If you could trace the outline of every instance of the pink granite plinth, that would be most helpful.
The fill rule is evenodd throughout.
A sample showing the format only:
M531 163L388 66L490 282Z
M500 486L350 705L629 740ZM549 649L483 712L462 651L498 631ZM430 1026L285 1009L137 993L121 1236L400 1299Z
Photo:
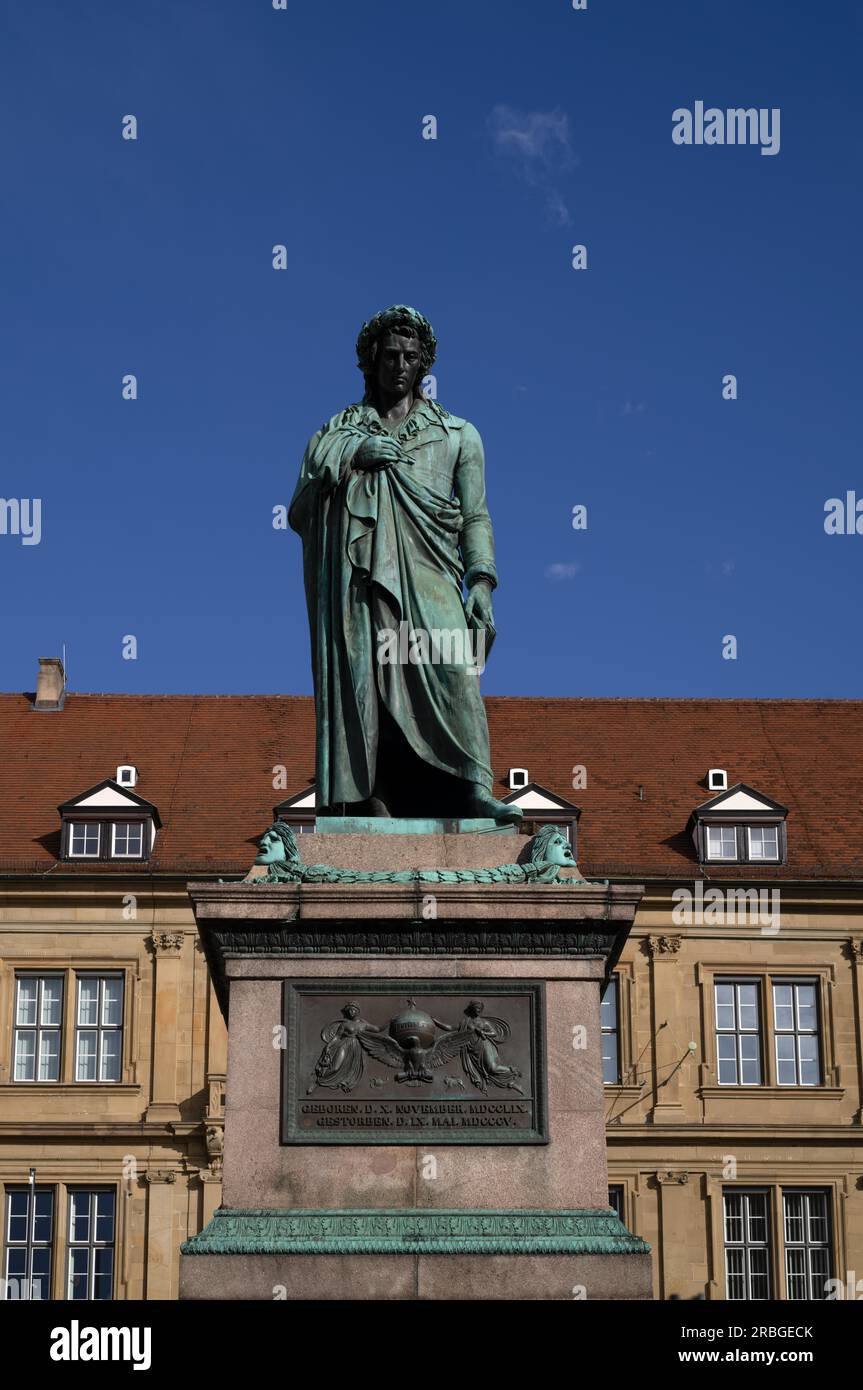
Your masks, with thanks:
M525 884L208 884L188 885L205 945L210 931L231 943L218 983L222 999L229 995L229 1031L222 1203L229 1209L264 1211L375 1209L598 1211L607 1209L607 1172L601 1063L600 990L612 941L619 950L643 890L636 886ZM548 1144L445 1144L428 1132L412 1144L281 1144L281 1048L274 1044L282 1018L282 981L296 977L332 978L334 989L350 992L351 980L408 981L525 980L545 982ZM643 1254L204 1254L181 1257L181 1298L393 1299L650 1298L650 1257ZM526 840L515 832L490 835L302 835L299 846L305 861L365 869L489 867L516 860ZM517 954L464 947L472 922L505 933L537 933L538 948L520 947ZM374 930L378 922L395 943L379 954L350 947L350 932ZM580 933L594 945L571 951L538 943L553 934ZM333 952L320 934L335 929L348 944ZM274 938L296 934L286 954ZM431 921L423 907L428 894L435 896ZM461 947L446 946L448 927Z
M652 1294L650 1255L501 1255L481 1256L459 1255L299 1255L205 1255L181 1257L180 1298L186 1300L441 1300L495 1300L588 1302L599 1300L651 1300Z

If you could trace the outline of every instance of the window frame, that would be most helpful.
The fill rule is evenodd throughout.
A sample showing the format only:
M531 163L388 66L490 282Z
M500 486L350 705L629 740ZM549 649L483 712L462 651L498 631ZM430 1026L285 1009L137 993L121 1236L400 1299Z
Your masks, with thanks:
M621 1011L620 1007L621 1001L620 981L616 971L612 971L606 983L600 999L600 1047L604 1086L620 1086L622 1074L621 1067L620 1027ZM605 1040L608 1036L614 1039L615 1076L609 1080L605 1077ZM609 991L613 991L613 1001L614 1023L612 1028L603 1024L603 1012Z
M833 1277L834 1259L834 1238L830 1194L827 1189L816 1186L781 1186L781 1195L782 1232L781 1232L786 1301L822 1301L827 1298L826 1284ZM786 1207L787 1198L802 1197L804 1206L803 1224L804 1233L802 1241L788 1241L788 1215ZM802 1276L807 1287L807 1297L799 1299L790 1294L791 1280L801 1278L800 1273L792 1274L789 1269L789 1253L802 1250L804 1257L804 1272ZM812 1241L810 1237L811 1224L810 1203L813 1198L818 1198L823 1204L823 1218L826 1230L825 1241ZM826 1272L817 1276L812 1269L811 1252L816 1251L826 1251ZM823 1291L819 1299L814 1298L811 1292L817 1278L821 1280Z
M744 825L745 836L746 862L756 864L778 864L781 860L781 843L780 826L775 823L759 823L749 822ZM770 856L762 855L757 857L752 854L752 834L756 829L760 832L775 831L776 839L776 853Z
M125 972L121 970L97 969L75 970L75 1001L73 1021L73 1084L94 1085L116 1085L122 1083L124 1067L126 984ZM82 982L95 980L100 984L97 993L97 1022L93 1024L80 1024L81 987ZM96 1033L96 1077L85 1077L80 1075L80 1063L79 1042L81 1033ZM102 1023L104 1008L104 982L109 979L115 979L120 981L119 1024ZM117 1064L118 1075L114 1077L104 1077L100 1075L103 1061L103 1038L105 1034L118 1035Z
M703 1057L700 1067L697 1093L702 1099L717 1100L722 1097L754 1095L772 1091L772 1099L804 1091L809 1096L835 1097L843 1091L837 1078L834 1006L832 990L838 980L835 964L821 966L782 964L774 966L759 963L741 971L733 971L725 961L708 960L697 962L696 981L700 994L700 1016ZM762 1080L760 1084L737 1085L719 1081L715 984L732 980L758 983L762 1044ZM789 1083L779 1084L777 1077L772 985L793 982L815 986L817 1013L817 1036L821 1079L817 1085L796 1086Z
M824 1085L825 1070L823 1051L824 1030L818 977L802 973L780 977L769 974L771 1025L773 1037L773 1060L775 1085L784 1089L800 1089L813 1090ZM818 1078L815 1082L802 1081L802 1060L800 1054L800 1039L804 1037L814 1037L816 1041ZM776 1020L776 987L783 987L792 989L792 1005L794 1017L793 1029L778 1028ZM814 995L815 1025L813 1029L803 1029L799 1027L799 1009L797 991L801 987L810 987ZM795 1080L790 1082L780 1081L780 1060L787 1063L788 1059L779 1057L779 1038L794 1038L794 1056Z
M716 1084L724 1088L739 1089L751 1089L765 1086L763 1005L761 977L740 975L725 976L717 972L713 978L713 1029L716 1065ZM740 1026L740 1008L738 991L741 986L753 986L756 992L757 1025L755 1029L745 1029ZM719 1005L717 993L720 986L729 986L735 990L734 1001L735 1025L733 1029L722 1029L719 1025ZM719 1057L719 1040L722 1036L735 1038L735 1064L737 1079L733 1081L722 1081L720 1062L729 1060ZM759 1078L756 1082L742 1081L743 1061L753 1060L742 1056L741 1044L743 1037L754 1037L757 1041L757 1059Z
M773 1193L771 1187L749 1186L742 1185L722 1187L721 1224L725 1300L730 1301L771 1301L775 1285L773 1262ZM728 1214L727 1203L730 1197L740 1197L743 1202L743 1240L739 1242L728 1242ZM752 1271L750 1254L751 1250L764 1250L766 1258L764 1272L755 1276L766 1279L766 1291L763 1298L753 1298L751 1290ZM751 1241L749 1206L751 1199L757 1197L764 1200L764 1217L766 1234L764 1242ZM741 1298L733 1297L730 1292L729 1273L729 1251L743 1251L744 1269L732 1277L744 1279L745 1295Z
M787 827L785 819L772 814L762 816L750 814L737 815L725 814L699 816L697 823L696 844L699 863L715 866L742 864L761 866L779 866L787 863ZM775 858L752 858L750 851L750 831L757 828L766 829L776 828L777 840L777 853ZM716 857L709 854L709 830L732 829L735 833L736 852L734 857Z
M67 823L67 837L65 858L72 860L99 860L102 856L103 835L102 830L102 822L97 819L70 819ZM97 845L95 853L77 852L74 849L75 830L79 827L86 829L95 828L96 832Z
M147 858L147 828L145 820L132 818L107 822L110 826L110 856L111 860L136 861L141 861ZM117 850L117 831L122 826L128 828L135 827L140 828L141 842L140 852L135 853L122 853Z
M66 1201L64 1299L69 1302L114 1301L116 1294L117 1256L119 1205L116 1185L99 1183L75 1183L67 1185ZM95 1252L105 1249L111 1250L110 1290L106 1298L96 1299L93 1292L97 1276ZM109 1194L113 1198L112 1219L112 1235L110 1241L99 1241L96 1237L98 1217L96 1197ZM74 1298L72 1292L72 1279L81 1277L79 1273L73 1270L73 1251L87 1250L87 1299ZM88 1222L88 1239L84 1241L72 1241L75 1215L75 1198L86 1195L89 1199Z
M130 864L145 863L150 859L155 838L153 815L148 811L138 812L132 808L113 807L108 810L95 807L91 813L86 807L79 812L73 810L63 816L61 830L61 844L60 857L63 862L80 863L115 862ZM142 825L141 840L141 853L133 855L119 854L115 851L117 825ZM75 826L96 826L98 833L98 853L73 853L72 846Z
M12 1085L58 1085L63 1074L66 992L66 972L61 970L16 970L13 977L12 1020L12 1044L10 1074ZM19 984L26 979L37 980L36 1011L36 1023L31 1026L18 1024ZM40 1022L42 1010L43 982L48 979L60 980L59 1021L57 1025L44 1025ZM16 1077L18 1033L34 1033L34 1075L31 1079ZM42 1033L57 1033L57 1076L50 1078L39 1077Z
M27 1272L23 1277L26 1291L23 1300L19 1292L17 1301L48 1301L52 1298L55 1257L54 1253L56 1234L57 1210L57 1195L55 1187L50 1184L18 1184L5 1185L4 1200L2 1242L2 1301L16 1301L10 1298L9 1285L10 1278L20 1281L21 1275L9 1275L9 1255L14 1250L24 1250ZM26 1195L26 1237L24 1241L12 1241L10 1237L10 1227L12 1215L12 1197ZM36 1196L48 1194L50 1198L50 1234L47 1241L37 1241L35 1237L36 1213ZM40 1250L48 1250L48 1272L33 1276L33 1254ZM32 1299L34 1278L46 1281L47 1289L47 1299Z

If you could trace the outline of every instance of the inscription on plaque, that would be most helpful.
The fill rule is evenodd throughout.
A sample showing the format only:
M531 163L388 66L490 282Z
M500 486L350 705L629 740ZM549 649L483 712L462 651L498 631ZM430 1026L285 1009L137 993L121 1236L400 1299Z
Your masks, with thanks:
M530 981L396 981L383 984L359 980L302 980L284 981L284 1009L287 1043L283 1059L283 1144L384 1143L546 1143L544 985Z

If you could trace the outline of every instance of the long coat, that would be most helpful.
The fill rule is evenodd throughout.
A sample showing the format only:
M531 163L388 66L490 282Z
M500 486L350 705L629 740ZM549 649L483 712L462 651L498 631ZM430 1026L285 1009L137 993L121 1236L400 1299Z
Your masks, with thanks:
M468 629L461 588L481 575L497 585L492 528L486 502L482 440L473 425L421 396L397 431L386 431L374 406L365 401L342 410L312 437L306 450L289 514L290 526L302 536L316 706L316 771L319 805L358 802L372 795L379 733L379 701L384 704L418 757L431 765L490 790L492 780L486 718ZM381 661L387 632L400 634L402 656L409 633L448 632L452 650L436 648L433 660ZM394 467L363 471L352 469L353 455L370 434L384 434L398 444L403 457Z

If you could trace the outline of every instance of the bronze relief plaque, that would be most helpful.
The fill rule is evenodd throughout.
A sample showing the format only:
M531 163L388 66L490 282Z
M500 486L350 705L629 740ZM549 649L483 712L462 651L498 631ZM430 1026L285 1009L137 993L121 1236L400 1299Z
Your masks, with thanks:
M281 1140L283 1144L527 1144L547 1142L544 983L531 981L386 981L326 978L285 980L283 999L286 1045L282 1062L282 1107Z

